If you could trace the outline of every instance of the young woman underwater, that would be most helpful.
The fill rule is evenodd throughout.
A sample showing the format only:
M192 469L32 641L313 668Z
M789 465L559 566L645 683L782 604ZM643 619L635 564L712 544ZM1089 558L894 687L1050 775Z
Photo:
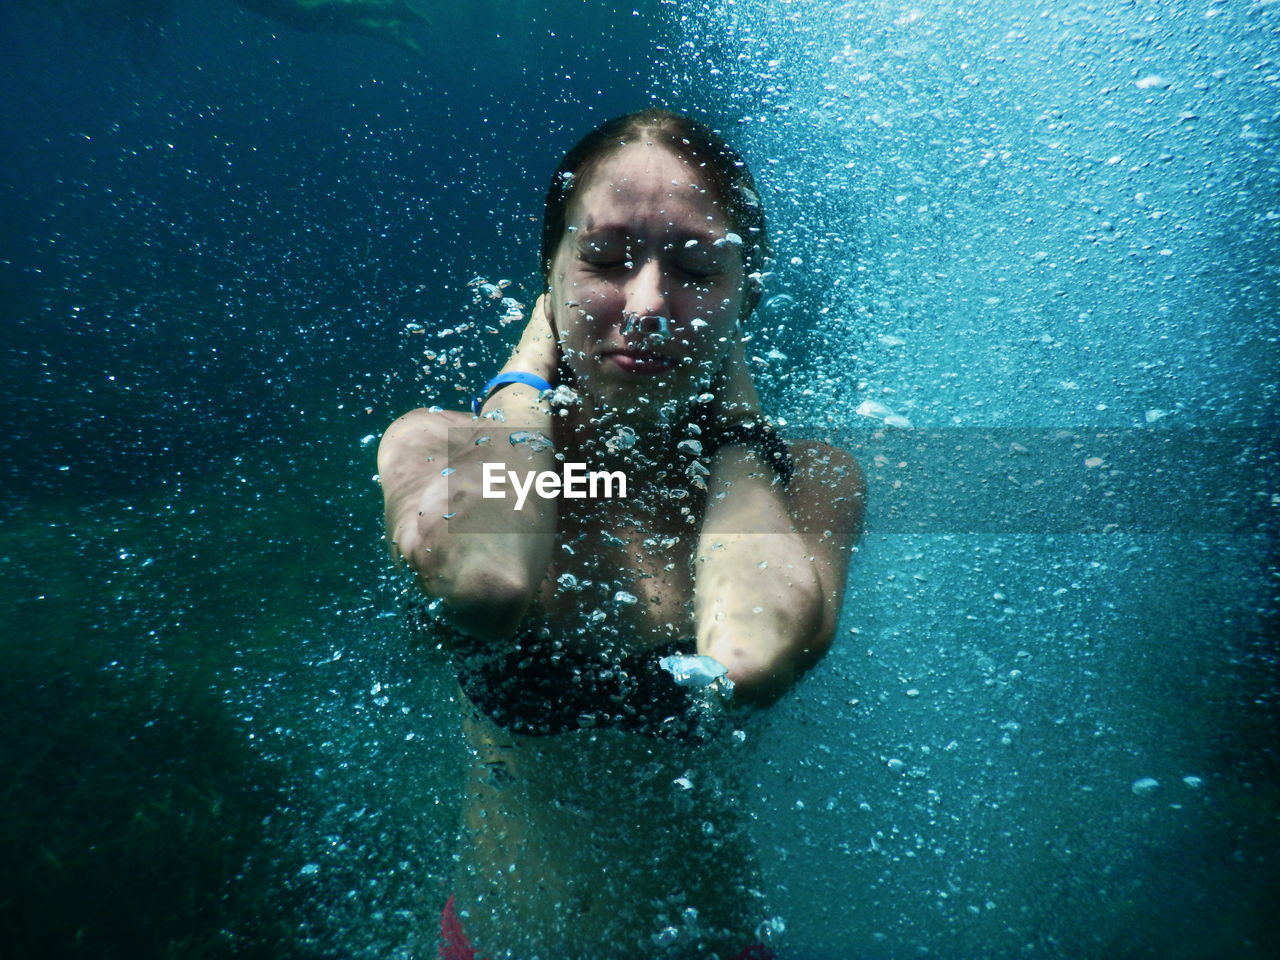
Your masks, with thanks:
M742 714L777 701L829 648L839 615L849 554L860 530L864 492L860 468L846 452L815 443L786 445L763 416L743 348L743 324L755 306L768 249L764 217L749 171L730 146L703 124L665 110L646 110L604 123L567 153L549 188L541 243L545 287L510 358L471 412L415 410L389 427L378 450L389 537L426 596L440 601L430 628L456 655L470 764L456 877L442 920L441 957L537 960L771 957L758 930L767 913L745 831L744 788L733 774L743 747ZM626 498L529 498L518 511L514 499L482 496L485 470L559 473L562 461L626 475Z

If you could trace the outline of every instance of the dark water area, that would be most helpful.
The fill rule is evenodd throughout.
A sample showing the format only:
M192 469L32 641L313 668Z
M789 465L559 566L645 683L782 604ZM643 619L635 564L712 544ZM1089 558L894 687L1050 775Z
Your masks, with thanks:
M503 294L532 303L545 183L564 149L598 121L657 101L723 126L757 172L779 255L755 332L762 393L798 434L844 439L868 465L872 503L833 653L759 728L751 810L786 958L1270 957L1279 945L1276 592L1277 135L1274 3L1020 5L709 2L420 4L423 57L373 37L298 29L227 2L54 4L25 0L0 7L0 397L9 422L0 436L0 772L0 944L14 957L431 958L451 865L462 761L455 687L441 655L410 643L401 606L407 585L386 561L374 450L388 422L424 402L459 408L501 361L517 329L471 281L513 281ZM1016 502L1035 521L999 526L999 505ZM952 496L938 479L948 465L973 481ZM1160 453L1150 442L1159 430L1190 439ZM1000 446L989 458L969 441L971 427ZM1176 475L1193 446L1215 459ZM1076 450L1060 430L1109 439ZM1114 492L1130 513L1094 509Z
M422 61L363 37L299 33L228 5L181 4L146 51L130 55L118 37L80 24L65 38L50 29L50 13L19 4L5 12L14 57L7 58L4 165L8 190L4 258L6 340L19 348L5 359L21 428L10 438L26 455L5 457L12 491L131 489L142 477L164 478L175 468L196 472L249 441L278 439L299 421L332 415L362 436L411 403L419 389L413 382L388 385L389 371L404 371L404 322L443 323L469 309L468 272L481 262L497 276L536 277L536 231L528 230L564 141L600 119L643 104L655 19L591 8L556 37L555 18L535 6L510 14L491 4L435 13L441 40ZM582 37L607 38L613 50L597 57ZM69 448L78 465L56 475ZM375 401L377 416L356 411Z

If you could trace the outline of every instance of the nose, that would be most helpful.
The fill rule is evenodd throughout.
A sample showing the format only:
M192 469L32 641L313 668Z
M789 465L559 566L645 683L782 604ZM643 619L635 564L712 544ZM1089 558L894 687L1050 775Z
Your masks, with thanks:
M672 336L669 318L663 315L646 315L642 316L626 312L623 317L622 332L625 336L638 336L649 344L656 345L664 342Z
M656 258L649 257L637 265L627 282L624 309L624 315L655 323L660 318L670 319L669 301L664 273ZM662 332L655 325L652 329L644 328L639 332L648 333Z

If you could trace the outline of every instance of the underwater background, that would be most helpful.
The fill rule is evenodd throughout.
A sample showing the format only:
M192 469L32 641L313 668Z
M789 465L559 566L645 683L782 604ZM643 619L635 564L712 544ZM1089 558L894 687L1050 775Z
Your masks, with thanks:
M406 584L386 561L374 459L377 435L399 413L430 402L459 408L501 361L537 288L537 243L545 183L564 149L601 120L654 103L694 113L723 130L756 171L778 252L752 341L764 395L793 432L849 445L868 468L871 501L835 648L753 735L756 836L786 956L806 960L917 957L1271 957L1280 946L1275 535L1280 204L1280 5L1266 0L1039 2L760 0L369 2L398 20L308 20L266 0L17 0L1 5L0 392L7 421L0 460L0 944L13 957L429 958L449 870L462 760L454 686L443 657L410 645L400 602Z

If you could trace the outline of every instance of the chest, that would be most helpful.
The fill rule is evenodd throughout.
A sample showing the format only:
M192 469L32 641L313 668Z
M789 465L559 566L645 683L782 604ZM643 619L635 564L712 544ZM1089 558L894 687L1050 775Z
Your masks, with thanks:
M542 613L555 623L588 636L612 636L626 648L639 649L693 636L693 562L697 541L697 526L678 517L636 516L634 511L561 511L557 541L539 596Z

